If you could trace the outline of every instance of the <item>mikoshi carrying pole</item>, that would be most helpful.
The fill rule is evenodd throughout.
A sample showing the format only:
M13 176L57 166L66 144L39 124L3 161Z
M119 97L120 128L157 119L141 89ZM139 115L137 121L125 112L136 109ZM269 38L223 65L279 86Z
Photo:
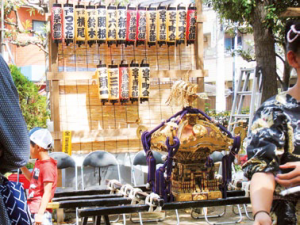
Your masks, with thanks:
M178 4L177 8L177 12L176 25L177 23L176 30L176 45L180 44L185 43L186 33L186 21L187 17L186 6L181 4Z
M139 95L139 65L136 61L135 63L132 59L132 62L130 63L129 72L129 94L130 100L132 103L136 101L138 101Z
M69 4L67 1L67 3L63 5L63 13L64 17L63 18L64 24L63 29L64 33L63 37L67 46L68 46L69 43L73 43L74 35L74 11L73 4Z
M139 74L139 92L140 102L143 103L144 101L148 101L150 92L149 93L150 89L150 67L148 63L144 63L144 61L143 59L140 65Z
M197 10L196 6L192 3L191 3L188 8L187 15L187 20L186 33L186 37L187 45L192 44L195 42L196 36L196 24L197 14Z
M147 19L146 12L146 7L143 6L142 7L140 3L138 6L137 17L137 23L136 40L136 46L138 46L144 44L145 44L146 38L146 24Z
M107 33L107 42L108 46L109 46L116 43L116 39L117 21L117 17L116 6L109 4L107 8L107 25L106 29Z
M62 5L57 3L55 3L54 5L53 3L51 14L51 26L52 40L57 44L61 42L63 37L63 14Z
M106 6L101 4L101 0L100 3L97 7L97 42L99 46L102 44L104 44L106 41L106 34L107 36L106 27L107 20L106 22L107 17L106 10Z
M127 20L126 37L126 46L129 45L134 45L135 41L136 41L136 37L137 21L137 11L135 6L131 6L131 4L128 4L127 9Z
M85 9L84 5L80 5L79 3L81 2L78 2L78 5L75 5L75 40L79 47L81 44L85 44L86 37L85 24Z
M94 44L96 43L97 37L96 30L97 32L97 12L95 8L95 6L89 5L87 6L86 7L86 14L85 19L86 19L85 23L86 29L86 38L87 42L90 47Z
M109 92L108 77L108 73L107 69L106 64L102 64L102 63L101 59L98 66L97 64L97 76L99 84L99 97L104 106L107 101L108 103L109 96Z
M147 34L146 36L148 45L150 47L154 45L156 45L157 37L157 11L156 7L151 7L151 4L150 4L147 9L147 28L146 26Z
M108 66L108 78L109 96L109 101L114 104L115 103L117 103L119 99L119 70L118 65L114 65L114 63L112 60L111 65Z
M159 45L160 46L166 43L167 39L167 23L166 16L167 12L166 10L166 6L162 6L161 3L160 3L157 9L158 16L157 14L158 20L158 27L157 38L157 42Z
M176 23L177 13L176 6L172 6L172 4L169 4L167 8L167 42L168 46L173 45L175 45L176 35Z
M128 66L127 61L123 60L122 60L120 65L119 66L119 95L120 101L121 103L125 103L128 102L129 98L129 77Z
M117 34L116 32L117 40L117 44L124 44L126 39L126 35L127 17L127 13L126 6L121 6L119 2L117 9Z

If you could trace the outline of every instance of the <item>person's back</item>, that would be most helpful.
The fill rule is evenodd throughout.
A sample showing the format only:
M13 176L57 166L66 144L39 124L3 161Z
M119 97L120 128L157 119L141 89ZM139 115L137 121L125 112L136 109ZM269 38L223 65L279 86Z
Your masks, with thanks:
M32 217L36 224L52 224L52 218L50 210L47 210L47 205L53 197L57 184L57 162L52 158L48 154L48 149L51 147L53 140L50 133L47 129L36 129L30 132L30 153L31 157L37 159L34 167L32 173L25 167L22 168L22 171L27 179L30 180L30 185L28 199L28 204Z
M27 132L27 126L23 117L19 104L19 98L17 90L14 84L8 66L0 54L0 104L1 102L0 111L0 176L4 175L4 173L17 169L23 166L28 162L29 158L29 140ZM1 193L0 196L0 225L9 225L11 224ZM0 179L0 184L2 184L2 179Z

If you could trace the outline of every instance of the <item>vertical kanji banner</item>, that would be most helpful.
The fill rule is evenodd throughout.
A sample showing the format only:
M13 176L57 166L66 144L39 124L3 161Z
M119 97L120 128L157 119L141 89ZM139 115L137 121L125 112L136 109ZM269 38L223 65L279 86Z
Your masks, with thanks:
M86 14L85 19L86 19L85 23L86 27L86 39L90 47L92 46L92 44L96 43L97 37L96 30L97 32L97 12L95 8L95 6L88 5L87 7L86 5Z
M71 156L72 154L72 131L63 131L62 146L62 152L63 152Z
M150 47L156 44L157 38L157 14L156 7L151 7L151 3L147 9L147 23L146 27L147 31L147 42L149 46Z
M127 13L126 6L121 6L119 3L117 10L117 34L116 32L117 38L117 42L118 44L122 44L125 43L126 38L126 34L127 18Z
M117 17L116 6L110 5L107 8L107 41L108 45L110 45L116 42L117 23Z
M70 43L72 43L74 38L74 11L73 4L64 4L63 7L63 18L64 24L63 29L64 33L63 37L67 45Z
M186 22L187 16L186 7L183 5L179 4L177 7L177 12L176 25L177 23L176 30L176 44L181 44L185 42L186 32Z
M136 39L137 20L137 11L135 6L130 6L130 3L127 7L127 20L126 37L126 45L132 45L135 43Z
M86 34L85 27L85 10L84 5L76 5L75 8L75 38L76 42L80 47L80 45L85 43L86 36L84 35Z
M63 11L61 6L63 5L59 4L53 4L51 14L51 29L52 37L53 41L57 43L62 41L63 35Z
M186 32L186 36L187 44L191 44L195 42L196 36L196 21L197 17L196 12L197 14L197 9L194 4L190 4L188 8L187 15L187 21Z
M136 41L137 46L143 44L145 44L146 38L146 24L147 18L146 11L146 7L144 7L139 4L138 6L137 17L137 26L136 37L137 43Z
M150 67L148 63L144 63L143 60L141 64L140 63L139 74L139 92L140 102L146 101L149 99L150 83Z
M99 98L100 98L102 103L108 102L109 96L108 78L108 73L106 65L104 64L100 61L99 65L97 65L97 75L99 84Z
M97 9L97 41L99 45L105 43L107 38L106 36L107 32L106 31L107 27L106 22L107 17L106 10L106 6L101 4L99 6L98 4L96 11Z
M167 9L167 39L168 45L173 45L175 44L176 36L176 23L177 11L175 6L173 6L170 4Z
M166 6L163 6L160 4L157 9L158 17L158 29L157 40L159 45L165 44L167 40L167 15Z
M129 95L131 102L138 101L139 95L139 64L135 62L132 61L129 68Z
M123 103L128 102L129 98L129 79L128 66L127 62L122 60L121 64L119 66L119 94L120 102Z
M109 96L109 100L113 103L117 102L119 99L119 70L118 65L113 65L113 64L108 66L108 76Z

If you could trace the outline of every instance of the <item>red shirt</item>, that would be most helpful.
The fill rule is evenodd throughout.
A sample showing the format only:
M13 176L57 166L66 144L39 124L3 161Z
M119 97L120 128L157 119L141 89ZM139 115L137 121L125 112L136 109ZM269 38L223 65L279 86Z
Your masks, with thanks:
M50 200L53 198L54 194L57 184L57 161L52 158L51 158L47 160L37 160L33 169L31 176L29 191L28 196L28 205L32 214L34 213L38 213L38 211L40 207L42 197L44 193L44 183L47 182L51 182L53 183L52 187Z

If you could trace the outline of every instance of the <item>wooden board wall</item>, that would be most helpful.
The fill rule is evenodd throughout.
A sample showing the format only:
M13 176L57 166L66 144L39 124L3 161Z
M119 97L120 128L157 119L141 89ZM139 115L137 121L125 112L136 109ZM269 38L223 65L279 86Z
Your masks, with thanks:
M72 153L87 153L97 150L105 150L113 153L132 152L142 150L142 146L140 140L136 137L137 120L141 124L151 129L155 127L163 120L168 118L181 109L181 107L169 107L165 103L169 95L172 84L179 79L184 79L188 78L190 82L201 84L199 90L203 90L204 78L205 72L203 69L203 59L198 59L199 55L202 56L203 44L188 45L170 46L165 45L148 47L143 45L138 47L128 46L117 46L113 45L109 47L105 44L100 46L94 45L90 47L86 45L79 46L71 44L67 46L64 44L58 44L56 65L59 73L52 69L54 73L47 76L51 83L51 95L54 96L51 100L51 109L54 109L52 116L56 128L53 134L56 144L55 151L61 151L61 145L62 131L68 130L72 131ZM100 60L109 65L113 59L115 64L119 64L123 58L129 63L134 59L139 63L145 58L150 65L151 72L150 89L150 96L149 101L141 104L136 102L124 104L117 103L113 106L110 102L102 105L98 96L98 88L96 83L91 74L96 70L96 66ZM73 72L74 78L66 75L62 72ZM197 107L204 109L204 104ZM57 82L59 88L55 90ZM199 47L195 52L195 46ZM202 30L202 25L198 29ZM198 38L198 42L203 40Z

